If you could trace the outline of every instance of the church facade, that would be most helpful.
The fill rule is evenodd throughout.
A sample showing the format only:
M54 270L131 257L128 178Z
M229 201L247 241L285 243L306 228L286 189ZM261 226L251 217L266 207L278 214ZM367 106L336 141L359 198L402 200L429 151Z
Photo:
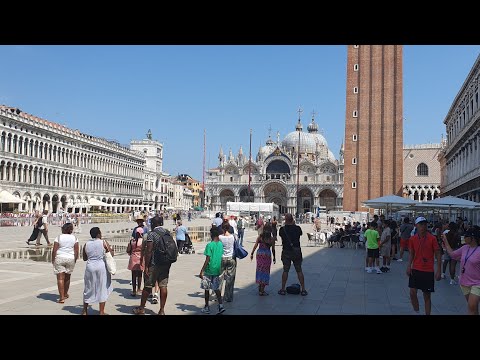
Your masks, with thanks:
M255 202L272 202L278 204L280 213L302 214L308 212L316 212L318 205L325 210L341 210L343 206L343 145L338 160L329 149L326 139L318 130L318 126L313 117L305 133L299 117L294 131L290 133L281 141L278 132L276 141L269 138L259 150L255 158L250 162L241 147L235 156L230 148L228 156L224 154L221 147L218 157L218 167L207 170L205 182L206 207L214 212L226 210L226 203L230 201ZM249 191L249 173L251 178Z

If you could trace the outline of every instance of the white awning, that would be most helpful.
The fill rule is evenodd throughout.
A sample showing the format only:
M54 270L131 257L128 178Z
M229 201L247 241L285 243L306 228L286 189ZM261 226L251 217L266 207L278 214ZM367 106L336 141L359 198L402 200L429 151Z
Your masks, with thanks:
M5 190L2 190L0 193L0 203L20 203L24 204L27 202L20 198L15 196L9 192Z
M104 202L98 200L94 198L90 198L89 201L89 205L92 206L111 206L111 204L108 204Z

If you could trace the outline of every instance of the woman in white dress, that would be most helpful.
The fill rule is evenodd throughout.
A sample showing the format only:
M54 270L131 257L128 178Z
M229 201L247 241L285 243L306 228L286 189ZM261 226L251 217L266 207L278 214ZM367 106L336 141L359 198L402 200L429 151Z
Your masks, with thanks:
M83 246L83 260L87 262L84 278L84 285L83 308L82 315L87 315L88 305L91 304L99 303L100 315L106 315L105 310L104 312L106 302L112 291L111 275L107 270L104 258L106 252L111 252L112 256L114 255L113 250L106 240L102 240L102 235L100 229L97 227L93 227L90 231L91 239Z

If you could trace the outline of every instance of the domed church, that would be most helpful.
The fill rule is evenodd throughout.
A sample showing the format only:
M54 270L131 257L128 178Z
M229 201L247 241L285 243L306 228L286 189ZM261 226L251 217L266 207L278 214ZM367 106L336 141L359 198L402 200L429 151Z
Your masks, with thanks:
M244 154L241 146L236 156L230 149L227 157L221 147L218 157L219 162L218 167L207 170L206 179L206 206L213 211L225 211L227 202L234 201L275 202L279 207L280 213L297 213L316 212L318 205L328 210L342 210L343 200L343 143L341 148L338 161L329 148L325 138L320 132L313 116L306 133L299 118L294 130L281 141L278 132L276 142L269 137L264 146L261 146L255 158L253 154L250 166L251 181L250 188L250 194L248 193L249 167L248 155Z

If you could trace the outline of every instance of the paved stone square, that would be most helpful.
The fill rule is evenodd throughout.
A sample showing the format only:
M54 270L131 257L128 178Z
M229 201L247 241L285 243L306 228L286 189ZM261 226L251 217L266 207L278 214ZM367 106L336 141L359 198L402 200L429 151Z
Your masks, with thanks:
M303 267L308 295L304 297L295 295L281 296L277 294L281 283L282 266L280 258L281 247L277 247L277 263L271 266L271 284L266 289L270 296L258 297L255 281L255 262L248 257L238 261L233 302L224 304L227 310L223 315L358 315L412 315L408 292L408 280L405 274L406 261L401 263L393 262L391 272L384 274L367 274L364 270L365 249L308 247L306 232L311 230L311 224L301 225L303 229L302 243L304 260ZM82 306L83 282L85 263L80 258L71 279L70 298L63 304L57 304L58 295L55 276L50 262L45 262L41 253L49 250L45 247L33 251L34 246L30 246L32 254L39 253L29 259L0 259L0 314L50 314L57 315L80 314ZM204 304L203 293L197 275L204 261L203 250L206 243L195 243L196 254L181 255L171 268L168 297L165 311L167 315L197 314L203 316L200 311ZM116 256L118 271L113 277L114 290L106 305L106 312L110 314L126 315L131 313L133 307L139 305L140 297L132 298L130 285L131 273L127 268L128 255ZM432 295L432 315L466 315L466 302L458 286L449 285L447 279L435 283L436 292ZM13 228L0 228L0 251L10 250L24 250L28 247L25 242L32 228L17 227ZM106 237L111 235L110 231L133 228L134 223L118 223L114 224L94 224L101 228ZM250 252L253 247L256 232L248 229L244 242L245 248ZM88 231L91 225L83 225L79 239L82 244L89 238ZM209 225L209 220L199 219L191 222L185 222L187 226ZM156 314L160 307L147 302L146 314ZM292 265L287 285L298 281ZM60 233L60 227L50 227L51 240ZM98 314L98 304L93 304L90 314ZM423 298L419 291L420 306L423 314ZM173 228L173 222L166 221L167 228ZM211 302L211 311L215 314L215 303Z

